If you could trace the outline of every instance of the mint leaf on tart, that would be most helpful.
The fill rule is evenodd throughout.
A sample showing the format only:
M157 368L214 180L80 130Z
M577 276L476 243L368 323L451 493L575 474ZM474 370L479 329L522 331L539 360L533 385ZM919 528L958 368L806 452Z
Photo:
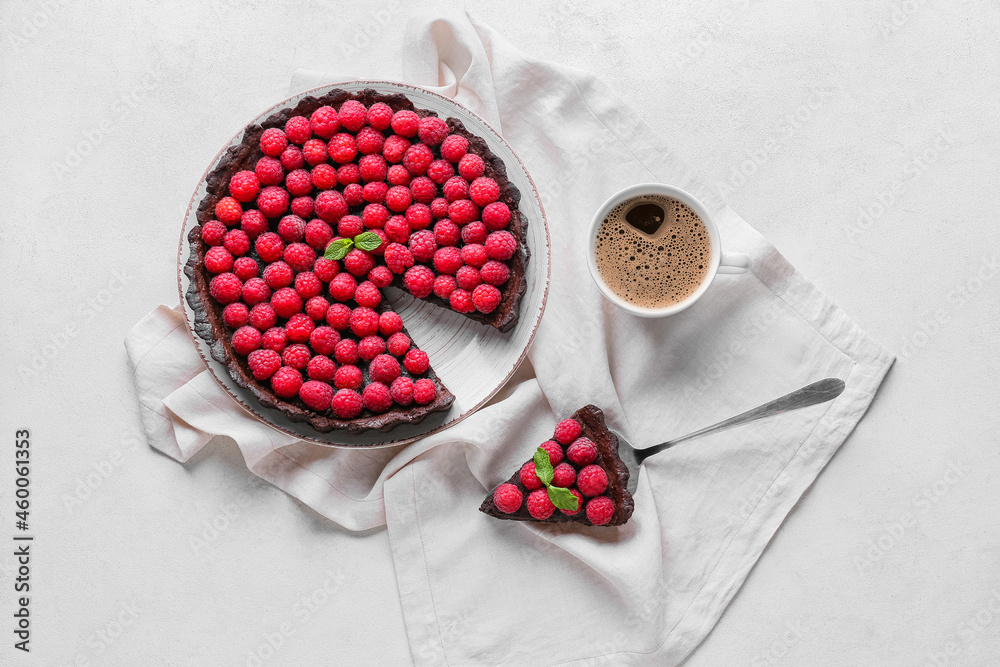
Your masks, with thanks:
M543 448L539 447L535 453L533 459L535 466L535 473L538 478L545 486L549 486L553 480L554 470L548 454Z
M554 470L547 451L540 446L534 454L533 461L535 465L535 473L538 479L545 485L549 497L556 508L576 512L579 508L579 502L577 498L569 489L552 485Z

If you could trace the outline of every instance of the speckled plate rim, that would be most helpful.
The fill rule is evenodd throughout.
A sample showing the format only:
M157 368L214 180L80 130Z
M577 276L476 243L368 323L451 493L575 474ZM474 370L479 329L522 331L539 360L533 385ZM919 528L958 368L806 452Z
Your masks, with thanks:
M249 416L273 429L296 439L326 447L346 449L375 449L405 445L442 431L466 419L485 405L502 389L524 361L532 344L546 306L551 277L551 239L544 208L535 183L523 162L512 148L488 122L470 109L439 93L411 84L382 80L348 80L315 87L287 97L259 114L243 126L217 153L198 181L184 215L177 256L178 293L189 335L199 356L216 382ZM219 376L214 366L218 362L205 356L194 328L191 310L186 298L188 280L184 272L184 251L187 246L188 222L202 186L225 152L241 138L247 126L260 122L273 113L307 96L318 96L340 87L359 87L371 88L388 94L415 91L438 99L461 110L464 114L478 122L479 127L466 129L490 132L513 158L531 187L530 199L535 205L538 216L537 220L529 220L529 225L540 222L543 226L545 242L544 253L541 248L530 247L531 262L545 261L545 269L541 300L534 321L528 323L521 317L515 329L531 325L531 332L514 364L504 378L481 401L452 419L440 425L428 424L427 432L391 440L394 429L386 433L386 442L352 443L336 442L325 438L337 438L337 430L328 434L304 435L275 423L267 417L266 411L259 412L231 390ZM430 414L421 424L413 425L418 428L434 417ZM521 203L527 200L526 193L522 192ZM505 167L511 168L505 159Z

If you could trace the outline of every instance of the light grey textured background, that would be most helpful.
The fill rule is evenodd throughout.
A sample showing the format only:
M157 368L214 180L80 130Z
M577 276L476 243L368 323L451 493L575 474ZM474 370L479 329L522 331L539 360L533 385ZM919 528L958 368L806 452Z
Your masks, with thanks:
M772 0L592 3L507 1L475 4L476 14L529 54L595 72L636 106L739 212L863 327L900 356L867 416L786 522L713 632L688 665L987 665L1000 663L1000 608L998 315L1000 136L1000 4L984 0L952 4L926 0L783 3ZM33 447L33 653L14 656L6 628L0 648L2 664L245 665L355 664L406 664L408 654L385 531L350 535L248 473L232 443L210 447L184 467L142 444L122 340L126 331L155 305L177 303L175 255L183 208L212 155L249 119L285 95L290 75L298 67L398 78L398 49L412 7L393 2L190 1L84 2L0 2L0 159L4 336L0 460L13 461L13 430L31 428ZM0 465L0 541L12 533L12 464ZM4 545L0 564L3 628L10 626L12 558Z

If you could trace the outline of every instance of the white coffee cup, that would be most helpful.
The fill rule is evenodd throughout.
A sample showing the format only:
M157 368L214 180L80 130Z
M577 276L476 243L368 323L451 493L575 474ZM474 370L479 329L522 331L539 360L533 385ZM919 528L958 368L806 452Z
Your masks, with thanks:
M693 305L706 291L718 274L744 273L749 269L750 259L746 254L723 251L718 227L703 204L691 194L677 187L658 183L647 183L630 186L609 197L594 215L587 238L587 260L592 278L608 300L627 312L642 317L661 317L678 313ZM674 199L685 204L693 210L703 222L710 238L711 254L707 271L704 278L695 291L682 301L659 308L646 308L630 303L618 295L606 284L597 267L596 252L596 239L601 226L607 216L615 207L629 200L650 195L657 195Z

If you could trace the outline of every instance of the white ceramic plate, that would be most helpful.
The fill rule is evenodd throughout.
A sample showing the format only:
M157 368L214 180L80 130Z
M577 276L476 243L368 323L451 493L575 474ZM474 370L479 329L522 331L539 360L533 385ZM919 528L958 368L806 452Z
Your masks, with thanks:
M527 290L521 302L519 323L507 335L438 306L414 299L399 290L388 288L386 295L403 320L414 342L428 354L433 369L456 398L449 411L431 414L420 424L398 426L387 433L375 432L354 435L339 431L321 435L306 425L290 421L281 412L262 407L252 394L235 383L224 366L212 358L207 344L193 330L194 315L185 298L189 281L182 269L189 257L188 232L197 225L196 208L206 193L205 176L216 167L225 150L242 141L242 130L221 150L203 176L187 210L178 252L178 275L180 294L188 326L195 344L209 370L222 387L252 416L283 432L320 445L340 447L380 447L404 444L454 425L480 408L503 386L525 357L543 313L547 294L550 266L548 229L538 193L524 166L501 136L480 117L447 97L415 86L383 81L349 81L320 87L300 93L264 111L249 124L258 123L277 111L295 106L303 97L322 95L336 87L353 93L368 88L387 94L403 93L418 107L461 120L469 131L485 140L491 151L504 161L509 179L521 192L520 210L527 220L526 241L531 256L526 268Z

